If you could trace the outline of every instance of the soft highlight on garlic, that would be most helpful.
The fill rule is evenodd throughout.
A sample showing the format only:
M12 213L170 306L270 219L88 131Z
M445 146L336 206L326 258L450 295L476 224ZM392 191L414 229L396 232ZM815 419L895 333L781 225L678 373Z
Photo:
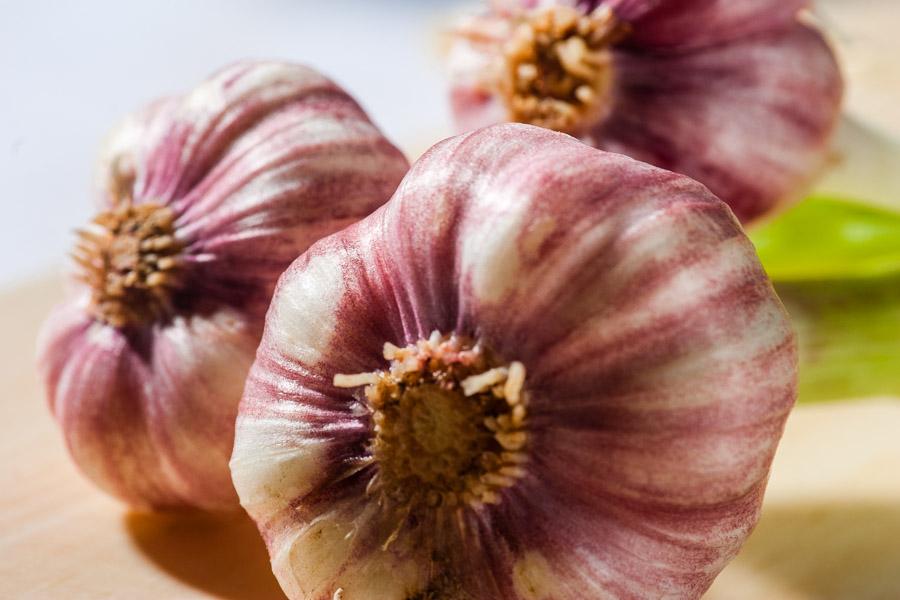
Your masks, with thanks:
M451 106L460 132L507 121L528 123L568 133L597 148L620 153L695 178L728 203L742 223L750 223L803 196L810 183L828 164L830 138L839 116L843 87L835 57L821 33L802 18L806 0L486 0L479 12L463 18L452 30L448 62Z
M288 269L279 282L240 407L231 470L237 493L266 540L274 572L290 599L396 600L423 599L581 600L585 598L698 598L738 550L757 520L772 458L796 393L796 344L786 315L745 235L726 205L690 179L589 147L568 136L528 125L508 124L488 128L440 142L416 162L390 201L366 219L316 243Z
M306 66L280 62L245 61L223 69L183 96L162 99L129 117L111 135L100 157L97 216L78 233L73 257L72 294L50 317L42 330L38 360L50 405L76 464L100 487L134 506L156 508L197 507L207 509L237 508L237 501L228 470L237 404L262 331L264 315L278 276L309 244L369 214L389 197L409 166L402 154L383 137L354 100L330 80Z

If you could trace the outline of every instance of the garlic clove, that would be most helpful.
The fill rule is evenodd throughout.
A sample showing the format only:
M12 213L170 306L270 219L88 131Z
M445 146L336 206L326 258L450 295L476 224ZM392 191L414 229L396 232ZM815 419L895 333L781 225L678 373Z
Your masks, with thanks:
M265 141L253 144L260 149L244 153L240 148L233 162L227 154L222 163L228 171L245 174L239 180L210 173L210 185L198 189L202 199L191 204L182 215L181 234L196 251L198 261L209 254L234 268L213 273L209 285L227 294L249 278L268 285L261 286L263 293L252 299L262 312L267 307L274 281L296 254L296 248L305 248L324 235L344 227L382 204L381 194L373 194L372 189L387 190L396 185L400 174L397 169L385 169L385 156L393 152L375 127L368 123L356 125L343 123L337 117L324 123L322 114L308 117L288 113L282 118L294 121L289 128L270 134L262 131ZM302 197L328 197L328 202L299 202Z
M234 492L229 485L230 475L227 466L233 443L233 430L237 407L223 402L236 389L242 389L246 372L250 365L258 342L258 334L254 323L241 313L232 309L224 308L208 315L177 316L169 326L157 332L150 355L155 375L145 408L151 438L173 488L180 490L180 504L189 504L213 510L234 504ZM161 506L160 502L150 501L149 506Z
M51 409L64 434L67 447L73 459L88 477L107 492L125 499L137 506L146 506L146 498L159 505L179 504L180 485L173 485L150 434L144 408L147 390L143 383L148 377L147 366L144 360L129 348L128 340L118 330L97 324L80 309L63 306L52 315L46 327L53 327L53 335L42 334L38 356L47 382Z
M260 378L247 381L242 402L246 411L258 410L253 418L238 417L242 432L241 444L253 449L252 453L232 457L231 470L235 485L247 490L243 503L252 506L263 521L278 521L287 501L308 495L328 477L324 467L335 457L341 443L347 444L365 434L365 428L349 419L353 414L368 414L360 403L347 403L319 390L331 391L331 375L320 364L324 357L318 349L320 343L331 338L338 325L334 309L344 292L342 265L327 255L306 265L312 278L305 282L281 280L278 289L285 290L286 303L271 307L267 319L274 335L262 341L258 354L270 373L260 373ZM353 356L365 357L365 346L356 345L364 339L350 337L344 357L353 362ZM299 386L296 381L308 379L314 383L309 389ZM316 430L329 431L328 435L314 436ZM297 395L305 396L307 403L296 402ZM273 392L283 399L271 402ZM268 485L272 480L280 482L278 486ZM277 357L292 357L283 362Z
M727 201L742 222L749 222L777 209L778 205L798 200L827 164L829 143L840 109L843 85L833 57L820 33L801 25L793 28L767 33L700 52L650 60L635 56L622 56L618 111L589 135L592 144L601 149L619 152L698 179Z
M285 530L285 538L277 541L281 551L272 557L273 571L282 574L279 580L289 598L407 598L408 591L422 588L428 584L427 573L422 570L419 562L424 556L403 556L384 551L377 545L361 551L360 546L366 547L366 541L358 538L366 534L370 520L374 517L373 510L357 503L336 502L307 524L297 529L292 527ZM335 586L335 579L340 579L340 586ZM348 564L354 567L348 571Z
M410 597L545 598L700 596L740 547L757 519L771 460L796 391L796 347L789 321L740 226L726 206L697 182L617 155L596 151L567 136L524 125L502 125L445 140L427 152L412 168L390 202L366 219L313 245L281 278L240 408L231 465L236 490L267 542L276 575L290 598L327 597L394 599Z
M725 43L780 29L795 22L798 13L813 4L808 0L673 0L652 3L620 0L611 4L619 17L633 24L635 42L648 47L681 49ZM596 0L589 0L585 4L589 9L600 3Z
M139 166L143 164L149 152L163 142L180 107L180 97L164 97L151 102L126 116L113 126L102 140L94 168L93 178L94 196L96 208L103 211L113 208L119 199L133 194Z
M61 309L47 327L58 327L59 335L42 341L39 354L45 378L56 384L50 391L52 413L59 421L69 449L76 463L102 488L136 506L150 509L188 505L217 510L235 503L227 467L236 408L223 405L222 398L243 385L243 375L253 357L257 336L232 310L205 317L178 318L150 342L150 336L137 343L115 329L97 324L80 310Z

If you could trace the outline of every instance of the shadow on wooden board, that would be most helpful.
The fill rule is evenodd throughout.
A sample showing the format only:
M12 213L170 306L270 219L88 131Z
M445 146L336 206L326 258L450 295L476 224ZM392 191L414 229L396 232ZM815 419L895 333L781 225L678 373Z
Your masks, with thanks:
M129 513L124 518L124 524L136 547L161 570L187 584L219 598L230 600L284 600L284 596L271 570L265 546L255 526L246 515L208 515L197 513L158 514L146 513Z
M822 600L883 600L900 598L900 505L860 503L810 505L806 504L766 506L757 528L743 549L738 560L746 566L798 593L800 597ZM895 473L885 473L885 477L894 477Z
M900 598L900 505L869 503L817 504L779 505L767 507L759 524L738 559L744 566L797 592L800 597L822 600L868 600ZM244 515L214 516L199 514L160 515L132 513L125 517L125 525L137 548L157 566L171 576L214 596L229 600L263 600L284 598L270 570L265 548L252 522Z

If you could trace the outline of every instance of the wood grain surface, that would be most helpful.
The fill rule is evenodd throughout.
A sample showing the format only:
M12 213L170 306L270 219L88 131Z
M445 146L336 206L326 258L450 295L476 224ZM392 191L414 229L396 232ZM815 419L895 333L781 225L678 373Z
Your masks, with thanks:
M0 296L0 331L4 332L0 378L6 386L0 410L0 598L80 599L119 598L134 600L212 598L259 600L283 597L270 572L265 551L251 522L241 515L212 516L197 514L157 515L131 512L92 487L71 465L40 393L33 365L35 330L60 292L52 279L38 281ZM841 598L900 598L900 421L900 400L876 399L797 408L791 417L775 463L762 520L738 559L725 570L707 597L720 600Z
M55 277L45 277L0 295L0 379L5 387L0 403L0 599L74 599L120 598L132 600L213 598L259 600L283 597L268 568L266 553L250 521L241 515L160 515L133 513L93 488L70 463L42 397L34 369L35 331L53 303L62 295ZM791 417L775 464L761 522L738 558L722 574L706 597L717 600L768 599L900 599L900 400L887 398L798 407ZM894 0L831 0L823 3L823 20L836 39L852 84L848 100L850 110L883 130L900 134L900 70L892 62L900 53L900 13Z

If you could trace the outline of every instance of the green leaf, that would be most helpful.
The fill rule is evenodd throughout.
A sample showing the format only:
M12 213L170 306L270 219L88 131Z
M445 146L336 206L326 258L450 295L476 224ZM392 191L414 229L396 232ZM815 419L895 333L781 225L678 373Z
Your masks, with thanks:
M830 197L816 196L804 201L750 233L762 261L789 313L798 334L800 354L799 401L805 403L887 395L900 396L900 213L878 207Z
M826 197L811 197L783 213L775 219L752 230L749 234L770 277L775 281L795 282L880 277L900 274L900 213L856 202Z
M868 279L776 283L776 289L785 304L798 334L800 354L799 385L799 402L810 402L879 396L900 396L900 274Z

